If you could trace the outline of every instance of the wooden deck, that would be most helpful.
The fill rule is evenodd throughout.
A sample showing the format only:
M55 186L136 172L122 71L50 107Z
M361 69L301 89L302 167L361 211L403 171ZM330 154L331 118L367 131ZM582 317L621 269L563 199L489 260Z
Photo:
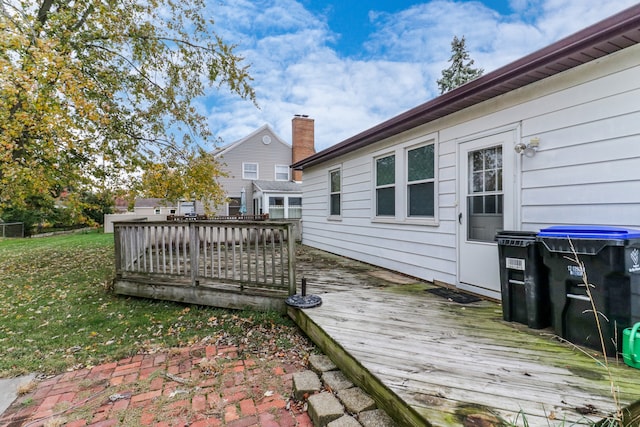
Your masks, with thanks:
M594 423L616 411L606 370L599 362L553 337L551 330L531 330L524 326L503 321L500 304L486 300L469 304L458 304L425 292L430 284L416 282L383 270L349 261L349 265L330 255L323 270L300 271L308 279L308 293L319 294L324 302L320 307L302 310L290 308L289 314L326 354L357 384L367 391L402 426L479 426L506 425L553 426ZM622 406L629 407L626 412L636 414L640 392L640 372L614 360L609 363ZM639 426L636 419L626 425ZM305 259L297 260L304 270Z

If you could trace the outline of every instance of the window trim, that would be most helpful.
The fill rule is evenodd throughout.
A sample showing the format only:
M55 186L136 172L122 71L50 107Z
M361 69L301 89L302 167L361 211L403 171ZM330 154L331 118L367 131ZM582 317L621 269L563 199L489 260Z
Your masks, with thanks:
M374 199L373 203L374 207L374 218L395 218L397 214L397 208L396 204L397 200L397 173L398 171L397 156L395 151L393 151L374 157L374 177L373 181L374 185ZM393 187L394 199L394 213L389 215L378 215L378 190L388 189ZM394 178L393 183L378 185L378 161L389 157L394 157Z
M439 143L436 132L417 137L373 153L371 155L371 223L379 223L410 224L432 226L439 226ZM409 216L408 173L408 151L428 145L434 145L434 175L432 181L434 185L434 216ZM376 216L376 200L376 160L395 153L396 180L395 185L395 216Z
M407 220L413 221L414 220L431 220L436 216L437 200L437 195L436 191L437 189L436 182L437 170L436 145L434 141L428 142L406 147L404 149L404 153L406 164L404 170L405 176L405 180L404 184L405 188L405 213ZM433 183L434 191L434 216L418 215L414 216L410 215L410 208L409 187L412 185L424 184L425 183ZM411 181L409 179L409 152L421 148L432 145L433 147L433 178L429 178Z
M291 172L290 169L289 165L275 164L274 167L274 180L277 181L285 182L286 181L290 181ZM278 168L281 168L286 169L287 176L286 179L282 179L278 178Z
M342 220L343 186L343 170L342 165L337 165L339 166L329 167L327 176L328 182L328 200L327 207L328 209L327 216L329 220ZM340 186L339 191L333 192L331 187L332 181L332 174L336 172L340 173ZM339 214L332 214L332 197L335 193L339 195Z
M242 179L247 180L258 180L259 178L259 164L256 162L243 162L242 165ZM251 177L247 177L246 168L249 165L255 165L255 178Z

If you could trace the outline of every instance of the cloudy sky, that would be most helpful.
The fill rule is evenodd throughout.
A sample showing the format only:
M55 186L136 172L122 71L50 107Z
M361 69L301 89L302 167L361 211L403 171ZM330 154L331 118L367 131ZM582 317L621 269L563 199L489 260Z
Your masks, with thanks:
M415 1L405 0L210 0L206 13L214 18L216 31L229 43L237 45L236 52L247 59L257 95L258 109L252 103L230 95L224 89L212 91L199 105L209 117L212 130L227 144L239 139L268 123L282 139L291 143L291 119L296 114L306 114L315 120L316 150L324 149L437 96L437 81L448 64L453 36L465 37L468 50L477 67L491 71L635 4L635 0L485 0L481 1L453 0Z

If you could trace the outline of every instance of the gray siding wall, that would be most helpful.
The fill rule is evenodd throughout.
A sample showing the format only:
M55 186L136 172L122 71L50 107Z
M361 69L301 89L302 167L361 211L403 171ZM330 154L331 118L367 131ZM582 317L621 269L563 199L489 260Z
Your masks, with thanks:
M457 283L457 235L458 167L456 161L459 143L504 127L515 128L520 136L519 142L527 143L533 138L540 138L540 149L534 158L527 158L505 153L505 160L514 162L515 229L534 230L557 224L606 224L640 228L640 53L640 46L635 46L545 80L380 142L324 164L305 169L303 187L303 243L331 252L367 262L427 280L437 280L453 284ZM372 221L372 156L381 150L429 133L435 135L438 146L438 222L434 225L420 225L401 223L379 223ZM342 215L340 221L328 218L328 170L342 167Z
M280 139L268 129L264 130L253 135L243 142L222 155L219 159L224 165L224 170L228 172L229 176L218 179L229 197L240 197L241 188L245 188L247 200L247 214L253 214L252 207L252 180L245 180L242 173L244 162L258 163L258 180L275 180L275 165L290 165L292 159L291 146L280 141ZM262 138L265 134L271 137L271 143L267 145L262 142ZM217 213L226 214L226 206L221 206Z

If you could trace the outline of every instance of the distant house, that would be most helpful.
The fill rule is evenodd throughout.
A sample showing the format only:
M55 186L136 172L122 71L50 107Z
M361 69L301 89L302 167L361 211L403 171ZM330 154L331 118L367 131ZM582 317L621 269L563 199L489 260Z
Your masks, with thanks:
M442 282L495 298L500 298L499 263L494 235L501 230L537 230L551 225L588 224L640 227L640 4L635 6L410 110L292 165L295 169L304 170L303 243L431 281Z
M314 154L314 120L302 115L296 115L292 120L292 144L289 144L277 135L269 125L264 125L245 137L227 146L219 148L213 155L222 163L227 176L218 179L226 194L227 202L218 208L214 215L225 216L233 216L243 214L269 214L269 219L300 219L302 207L302 171L291 171L291 164ZM120 212L116 214L105 215L105 232L113 232L113 222L132 220L165 220L167 215L176 215L205 214L205 208L201 201L185 201L172 202L156 198L136 199L133 212ZM298 226L297 235L301 232Z
M178 211L177 203L170 202L160 198L141 198L134 201L134 213L141 215L175 215Z
M177 215L182 216L196 214L204 214L205 210L204 206L201 202L190 200L170 201L160 198L139 198L135 200L134 205L133 213L137 215Z
M290 167L291 163L314 153L314 120L304 116L295 116L292 121L292 144L289 144L277 135L269 125L264 125L245 137L217 151L215 155L223 164L228 177L218 178L227 195L228 202L218 210L217 215L260 214L269 214L270 219L287 218L300 218L302 202L301 175L299 171L292 175Z
M114 213L117 214L125 213L128 211L129 203L127 199L119 196L114 198Z

